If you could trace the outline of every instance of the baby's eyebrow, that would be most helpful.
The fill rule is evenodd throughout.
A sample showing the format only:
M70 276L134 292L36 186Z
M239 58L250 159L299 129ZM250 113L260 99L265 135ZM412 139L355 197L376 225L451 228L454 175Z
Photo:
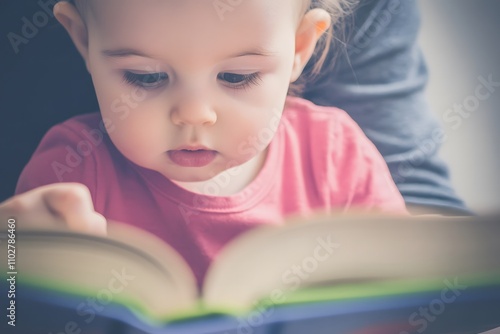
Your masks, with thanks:
M278 52L274 52L258 47L243 52L239 52L235 54L229 56L228 58L236 58L246 56L263 56L267 57L276 55L277 53Z
M142 52L141 51L130 48L119 48L121 49L107 50L102 50L101 52L104 56L118 58L122 58L130 56L137 56L149 58L154 58L150 56L149 56Z
M124 58L130 56L137 56L149 58L155 58L144 53L138 50L131 48L121 48L115 49L110 50L106 49L101 51L102 54L107 57L118 58ZM261 56L268 57L273 56L277 54L277 52L272 52L259 47L258 48L254 48L247 51L239 52L235 54L229 56L226 58L236 58L246 56Z

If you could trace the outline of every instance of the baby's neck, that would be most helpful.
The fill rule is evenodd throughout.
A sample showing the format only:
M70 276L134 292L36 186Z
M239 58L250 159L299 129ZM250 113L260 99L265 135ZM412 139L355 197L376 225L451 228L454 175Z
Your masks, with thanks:
M263 167L267 156L267 149L266 149L254 158L243 164L220 173L224 175L225 179L230 180L224 186L218 187L219 192L218 192L217 196L231 196L245 189L257 176ZM219 175L213 178L205 181L197 182L186 182L172 181L177 185L189 191L204 195L215 195L212 193L205 193L203 189L212 189L212 187L205 187L209 183L213 183L217 177L221 177Z

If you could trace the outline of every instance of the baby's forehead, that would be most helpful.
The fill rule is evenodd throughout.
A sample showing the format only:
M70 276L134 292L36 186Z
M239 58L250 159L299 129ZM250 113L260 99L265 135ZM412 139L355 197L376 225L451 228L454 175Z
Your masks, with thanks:
M224 24L228 27L242 18L254 19L254 25L270 19L277 23L295 16L302 11L305 0L184 0L74 0L80 8L84 8L86 13L92 13L96 22L104 25L108 23L117 24L130 24L140 22L139 18L147 22L155 19L164 21L168 20L173 24L181 20L184 27L189 27L193 22L201 17L213 19L214 23Z
M137 41L146 45L152 45L164 42L173 45L181 46L187 43L207 43L224 39L229 43L233 43L235 39L242 39L261 36L269 38L287 28L293 28L295 14L297 9L290 5L290 0L243 0L239 1L217 0L101 0L92 2L94 16L89 29L94 31L102 38L115 41Z

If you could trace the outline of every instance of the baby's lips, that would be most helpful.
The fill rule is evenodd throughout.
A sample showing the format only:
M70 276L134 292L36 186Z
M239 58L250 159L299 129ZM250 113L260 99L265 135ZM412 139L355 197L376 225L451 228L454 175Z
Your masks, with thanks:
M171 161L180 166L185 167L202 167L207 165L211 163L215 159L217 152L212 150L200 149L196 150L182 149L180 150L174 150L168 151L168 155Z

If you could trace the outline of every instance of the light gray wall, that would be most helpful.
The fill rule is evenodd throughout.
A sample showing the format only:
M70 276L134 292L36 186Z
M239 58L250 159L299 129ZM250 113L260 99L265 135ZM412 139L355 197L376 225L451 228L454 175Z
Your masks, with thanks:
M500 211L500 111L500 0L419 0L422 16L422 28L419 40L429 65L430 79L427 95L432 108L440 120L447 135L440 155L447 161L450 167L452 179L457 191L472 209L481 212ZM476 94L476 90L482 79L487 80L490 76L497 85L491 93L482 88ZM458 111L460 105L464 105L462 115ZM485 98L487 92L490 96Z

